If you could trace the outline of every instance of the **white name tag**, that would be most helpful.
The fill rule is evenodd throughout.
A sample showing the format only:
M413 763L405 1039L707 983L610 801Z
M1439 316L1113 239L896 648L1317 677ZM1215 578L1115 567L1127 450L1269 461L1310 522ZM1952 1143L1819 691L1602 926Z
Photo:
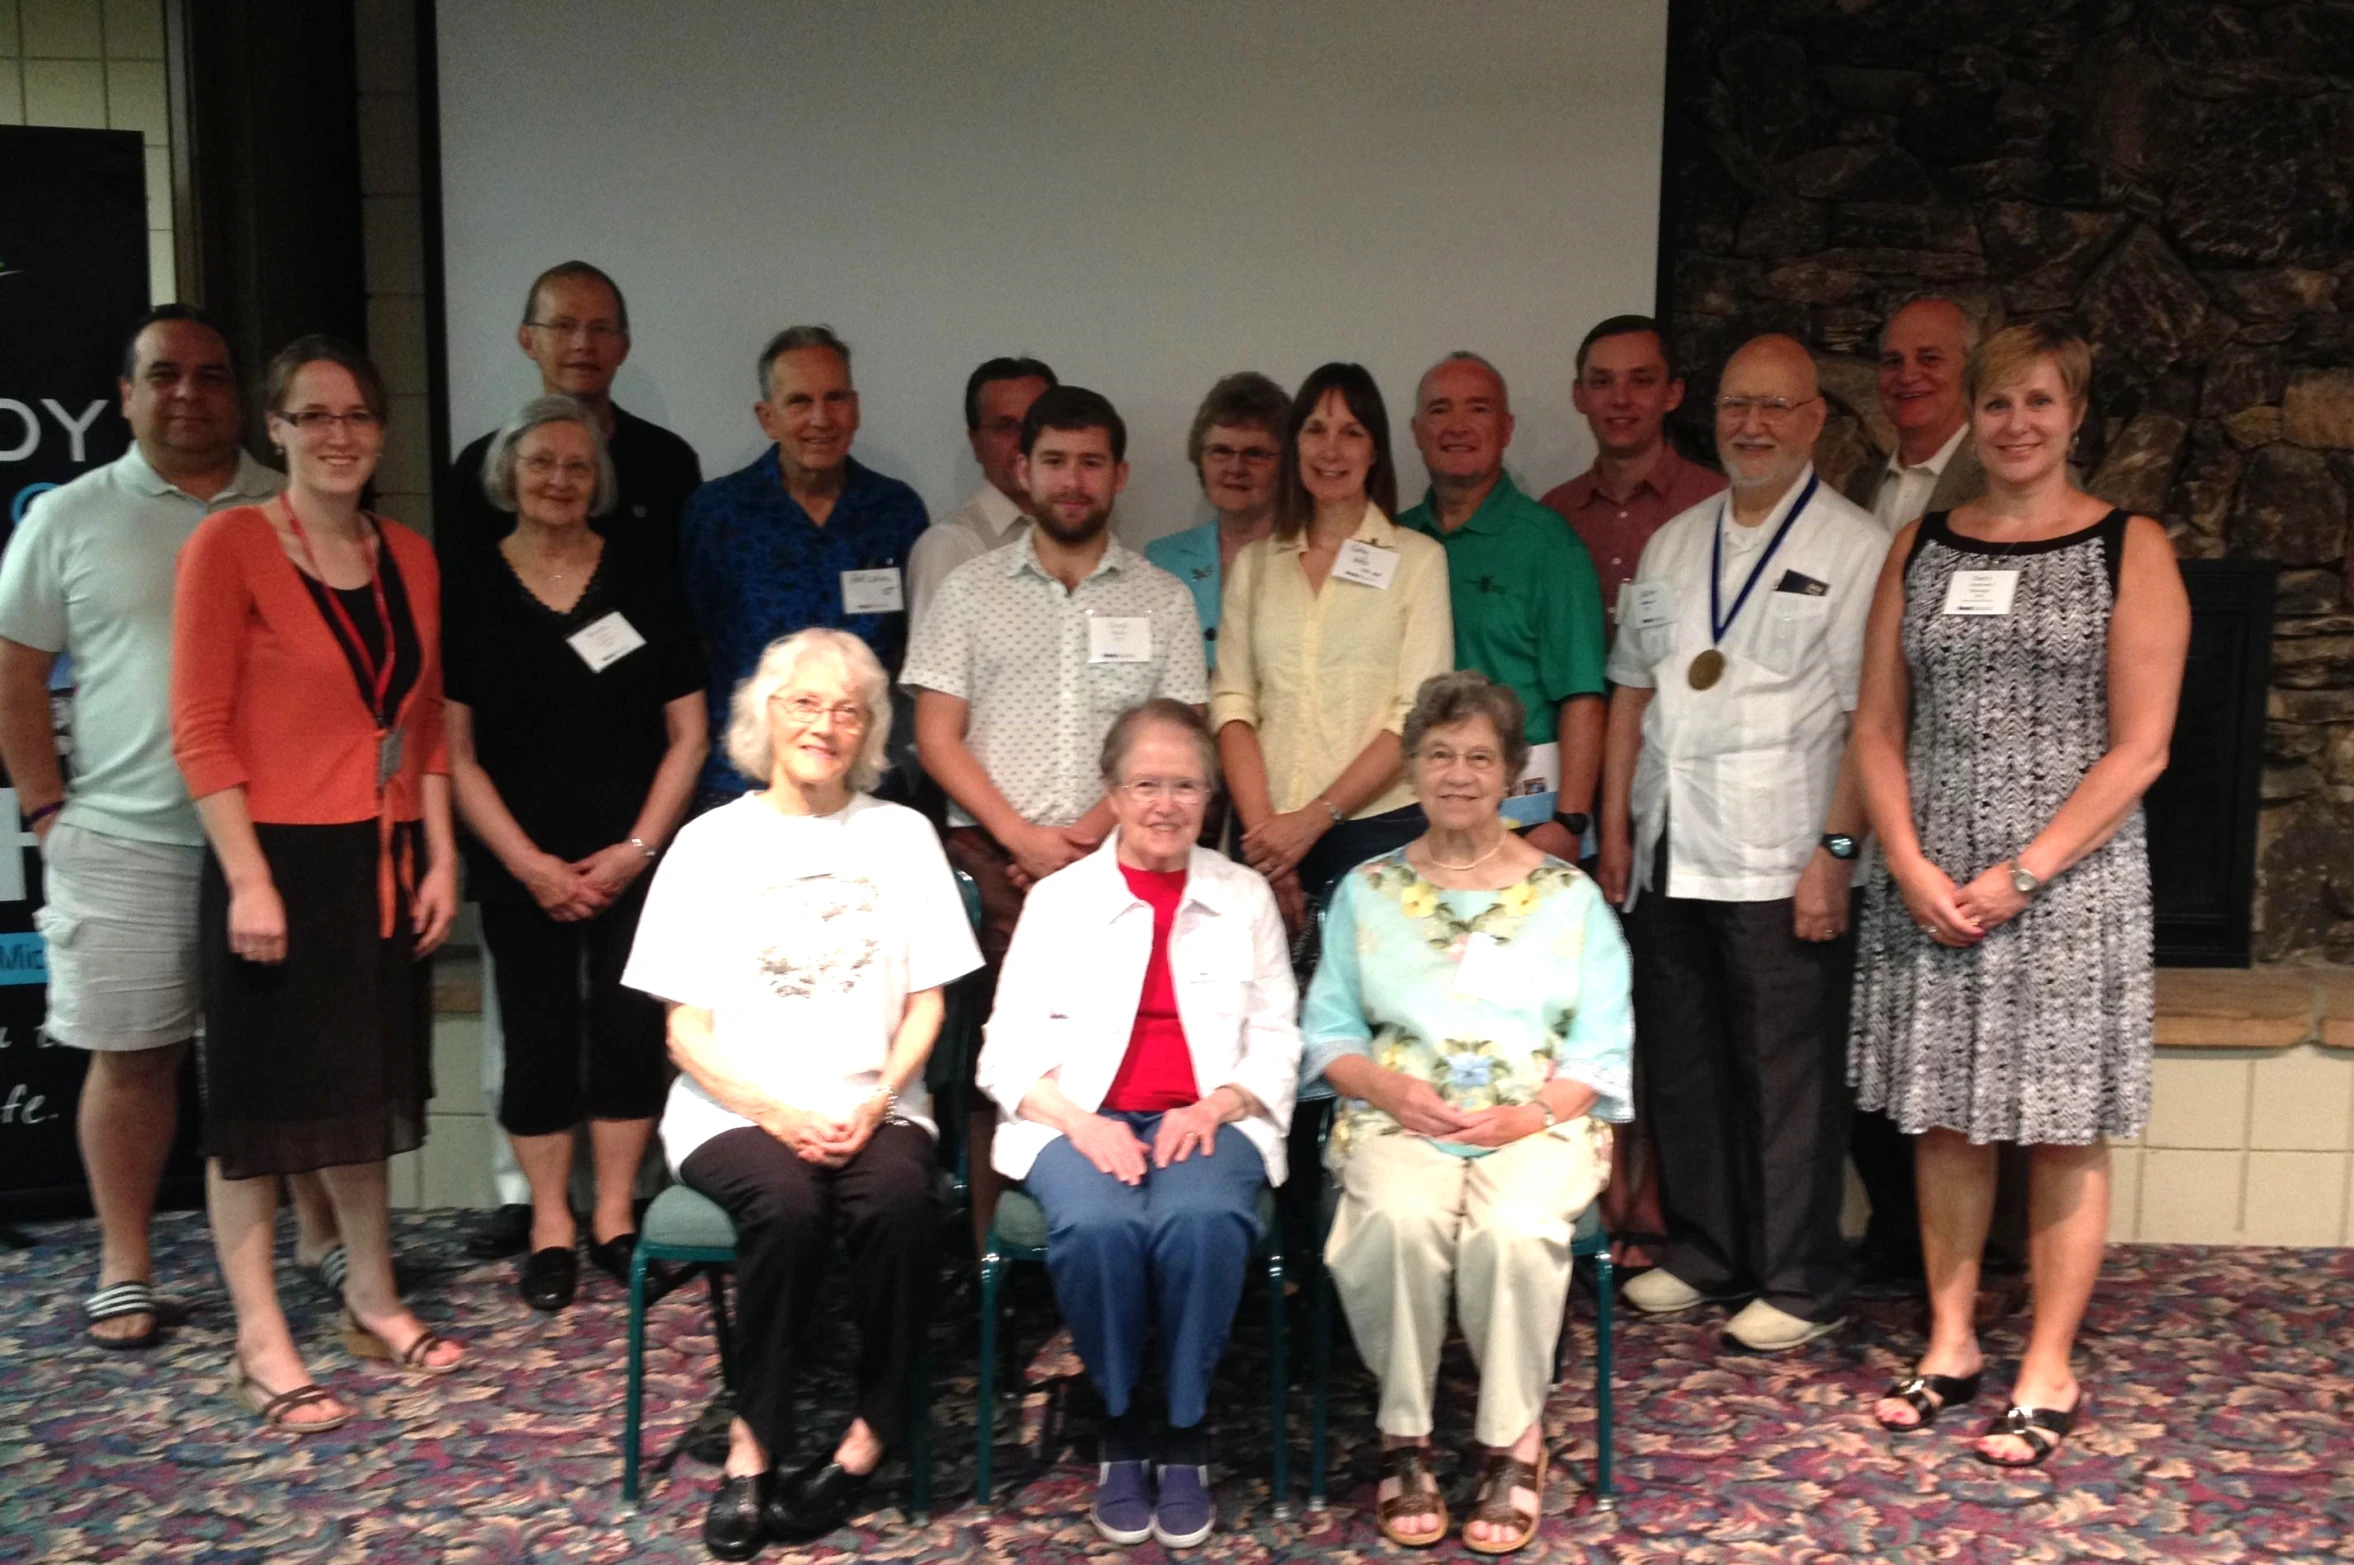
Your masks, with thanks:
M1957 571L1950 577L1942 612L1949 615L2007 615L2011 612L2019 575L2017 570L1991 570L1987 571Z
M645 645L645 640L618 610L593 622L566 640L592 672L600 672L623 657Z
M875 569L841 572L844 613L851 614L902 612L905 608L901 574L895 566Z
M1089 663L1146 663L1152 659L1151 619L1146 616L1109 616L1095 615L1089 617Z
M1378 548L1361 540L1351 539L1343 542L1332 573L1343 581L1385 590L1391 586L1401 557L1396 551Z
M1501 1002L1504 994L1503 946L1487 933L1474 933L1468 936L1454 986L1455 993L1462 997Z
M1548 743L1531 747L1521 775L1512 791L1516 795L1530 795L1557 792L1560 784L1559 757L1559 743Z
M1622 588L1618 611L1619 623L1622 629L1645 630L1673 624L1676 618L1675 594L1670 586L1658 582L1629 582Z

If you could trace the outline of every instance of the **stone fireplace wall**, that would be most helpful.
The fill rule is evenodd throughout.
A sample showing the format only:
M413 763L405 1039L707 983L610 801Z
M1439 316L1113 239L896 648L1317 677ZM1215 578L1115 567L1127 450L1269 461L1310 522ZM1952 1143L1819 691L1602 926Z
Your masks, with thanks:
M2078 457L2097 494L2164 520L2184 557L2269 559L2281 567L2259 854L2258 959L2354 958L2354 612L2349 612L2349 512L2354 503L2354 3L2229 0L1677 0L1672 7L1661 279L1691 386L1678 425L1689 449L1709 450L1708 393L1729 350L1757 331L1785 331L1814 346L1834 415L1819 456L1826 478L1842 482L1893 444L1875 395L1875 335L1891 307L1920 292L1949 292L1998 320L2071 317L2097 346L2093 398Z

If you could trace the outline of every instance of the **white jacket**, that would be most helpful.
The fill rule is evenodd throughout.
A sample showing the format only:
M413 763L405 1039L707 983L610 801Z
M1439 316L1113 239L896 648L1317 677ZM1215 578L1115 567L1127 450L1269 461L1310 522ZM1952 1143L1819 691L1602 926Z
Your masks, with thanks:
M1039 882L1030 893L1002 969L976 1072L977 1085L1000 1105L991 1161L1000 1172L1019 1180L1060 1131L1018 1115L1022 1099L1039 1080L1053 1073L1062 1092L1081 1109L1097 1112L1127 1052L1152 946L1151 907L1131 892L1115 859L1118 831L1098 851ZM1285 1143L1296 1089L1300 1046L1288 942L1271 890L1259 874L1197 845L1169 939L1169 963L1197 1086L1204 1096L1229 1083L1249 1093L1263 1109L1233 1125L1259 1151L1271 1185L1286 1178Z

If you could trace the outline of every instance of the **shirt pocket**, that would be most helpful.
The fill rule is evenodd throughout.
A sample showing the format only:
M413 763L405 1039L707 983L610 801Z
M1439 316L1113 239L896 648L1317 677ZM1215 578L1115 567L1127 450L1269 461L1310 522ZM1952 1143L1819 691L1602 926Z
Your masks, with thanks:
M1100 717L1114 716L1152 697L1156 692L1163 666L1162 659L1141 663L1090 662L1085 666L1084 679L1090 711Z
M1759 663L1778 676L1790 680L1822 656L1831 612L1828 597L1794 592L1775 592L1768 597L1765 617L1755 644L1754 656Z

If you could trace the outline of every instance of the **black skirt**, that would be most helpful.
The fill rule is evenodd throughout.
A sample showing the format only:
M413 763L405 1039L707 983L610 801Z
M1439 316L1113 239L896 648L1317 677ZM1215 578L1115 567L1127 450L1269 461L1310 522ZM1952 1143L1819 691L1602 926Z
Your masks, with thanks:
M415 957L409 897L401 894L391 938L380 937L377 821L325 826L256 824L255 831L285 910L288 934L286 961L266 966L233 957L228 946L228 889L217 859L207 855L200 895L200 937L205 1023L199 1049L204 1154L220 1161L224 1176L239 1179L377 1162L422 1145L431 1081L431 963ZM396 829L395 862L423 864L420 827L407 822Z

